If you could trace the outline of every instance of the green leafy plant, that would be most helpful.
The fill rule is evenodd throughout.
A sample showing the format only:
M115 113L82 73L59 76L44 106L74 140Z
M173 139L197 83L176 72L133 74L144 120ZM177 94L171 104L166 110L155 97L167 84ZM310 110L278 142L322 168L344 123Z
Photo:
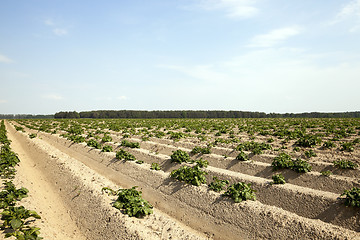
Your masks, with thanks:
M102 152L112 152L113 150L112 146L108 145L105 145L104 147L103 145Z
M221 192L226 186L227 184L228 186L229 182L228 180L222 180L218 179L215 175L213 178L213 182L212 182L208 185L209 189L214 191L217 192Z
M189 154L186 152L182 150L177 150L175 151L174 151L170 157L171 157L171 161L174 162L182 163L183 162L188 162L190 159Z
M292 160L291 156L283 152L278 155L278 156L274 158L272 164L273 170L284 169L291 169L299 173L303 173L310 172L312 169L312 167L307 161L299 159L299 158L295 160Z
M24 128L20 126L16 126L15 124L15 127L16 131L20 131L24 132Z
M28 210L24 207L22 206L18 207L12 206L10 206L4 210L1 214L2 215L1 220L3 220L3 224L1 226L2 229L6 229L11 228L13 231L5 236L7 237L14 236L16 236L19 240L18 236L21 236L21 232L26 231L27 219L30 218L40 219L41 217L34 211Z
M118 197L117 198L113 204L113 208L114 207L120 210L123 210L125 214L129 215L130 217L134 216L135 217L142 217L153 213L153 206L147 201L142 198L142 192L137 190L136 191L137 186L135 186L129 189L120 189L116 191L113 190L109 188L104 188L101 190L106 192L110 195L115 195Z
M341 196L345 196L345 205L347 206L356 207L360 207L360 189L356 187L354 187L350 190L345 190L344 193L341 194Z
M101 149L102 147L100 143L93 139L91 139L87 141L87 146L96 148L97 149Z
M141 164L145 163L144 162L143 160L138 160L134 163Z
M295 171L295 172L302 173L310 172L312 170L312 166L306 161L299 158L295 160L293 160L293 165L292 163L291 169Z
M297 140L295 144L301 147L311 147L316 146L316 145L321 143L321 138L315 135L304 135Z
M108 135L104 135L103 139L102 137L102 142L111 142L112 141L112 137Z
M272 176L273 182L273 184L285 184L286 182L284 176L281 174L276 174Z
M116 158L120 160L133 161L137 160L136 159L135 156L128 152L122 149L120 149L116 154Z
M318 155L311 149L309 150L304 152L304 153L307 158L315 157Z
M356 169L358 166L359 165L349 160L344 160L340 159L340 160L333 161L334 166L335 166L341 169Z
M151 164L151 165L150 169L153 170L158 170L156 171L161 170L161 168L159 164L154 162Z
M205 154L209 154L211 153L210 148L211 147L201 147L197 146L193 148L191 152L193 154L199 154L197 153Z
M336 147L336 144L332 141L328 141L324 142L322 146L325 148L330 149Z
M236 157L236 159L241 161L245 161L249 160L249 156L244 152L242 150Z
M274 170L282 169L287 168L291 168L293 166L293 162L291 156L283 152L274 158L272 164L271 164Z
M137 142L131 142L126 140L122 140L121 145L122 146L132 148L140 148L140 144Z
M330 170L324 170L326 171L322 171L320 172L322 176L327 176L328 177L333 174Z
M29 133L29 138L32 139L37 137L37 134L33 133L31 133L30 135Z
M247 184L243 182L239 182L234 184L233 184L228 187L226 192L223 195L231 198L237 203L248 200L256 200L255 192L257 192L251 188L251 184Z
M196 185L194 186L199 186L202 184L206 184L206 179L205 175L207 175L207 173L201 170L199 166L198 167L197 165L193 167L183 166L178 169L172 171L170 175L172 177L180 181L183 181L189 184Z
M345 142L341 144L341 149L339 150L343 151L352 152L354 151L354 146L356 145L352 142Z
M3 189L0 193L0 209L4 209L10 206L14 206L17 200L18 201L19 201L24 198L27 197L27 193L30 192L25 188L16 189L15 185L10 181L4 181L3 184L4 188Z
M254 155L258 155L263 153L263 150L271 150L272 148L270 144L262 142L262 143L251 141L249 142L244 142L239 144L235 149L239 151L251 151Z
M200 168L204 168L208 167L209 164L207 160L203 160L202 158L194 162L198 165L196 166L199 166Z
M84 137L80 135L72 135L68 136L68 139L73 142L76 143L80 143L85 141L85 137Z

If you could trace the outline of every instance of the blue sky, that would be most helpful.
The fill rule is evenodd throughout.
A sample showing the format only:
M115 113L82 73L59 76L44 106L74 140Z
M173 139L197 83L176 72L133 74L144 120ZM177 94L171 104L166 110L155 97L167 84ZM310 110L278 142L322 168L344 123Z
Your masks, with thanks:
M23 0L1 0L0 5L0 113L16 113L49 114L61 111L77 111L107 109L162 110L234 110L272 112L330 112L360 111L360 0L304 0L300 1L278 0L109 0L105 1Z

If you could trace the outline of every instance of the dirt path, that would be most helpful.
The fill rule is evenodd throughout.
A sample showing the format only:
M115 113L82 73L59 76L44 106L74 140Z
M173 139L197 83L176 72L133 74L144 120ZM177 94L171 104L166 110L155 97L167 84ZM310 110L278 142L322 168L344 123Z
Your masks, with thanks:
M36 221L36 226L41 227L41 236L45 239L57 239L61 240L68 239L86 239L77 227L74 221L70 218L69 213L70 209L64 205L57 193L49 183L49 179L43 174L43 170L38 163L38 158L33 158L34 155L30 152L31 145L30 145L24 141L20 141L14 137L18 133L10 130L8 133L8 138L12 141L11 146L12 150L17 153L21 161L17 169L16 177L14 181L15 185L19 187L21 186L27 188L29 191L29 196L21 201L22 205L29 209L35 210L43 219Z

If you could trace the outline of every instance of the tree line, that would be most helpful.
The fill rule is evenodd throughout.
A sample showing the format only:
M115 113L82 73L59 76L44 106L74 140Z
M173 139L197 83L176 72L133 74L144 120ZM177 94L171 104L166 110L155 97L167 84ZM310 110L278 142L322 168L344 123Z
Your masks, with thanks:
M54 118L101 118L105 119L114 118L125 118L129 119L138 118L150 119L159 118L360 118L360 111L354 112L325 113L316 112L302 113L267 113L261 112L239 111L222 111L210 110L206 111L198 110L192 111L194 110L155 111L127 110L98 110L96 111L90 111L78 112L74 111L70 112L61 112L55 113Z
M53 114L49 115L41 115L23 114L0 114L0 119L53 119L54 117L54 115Z

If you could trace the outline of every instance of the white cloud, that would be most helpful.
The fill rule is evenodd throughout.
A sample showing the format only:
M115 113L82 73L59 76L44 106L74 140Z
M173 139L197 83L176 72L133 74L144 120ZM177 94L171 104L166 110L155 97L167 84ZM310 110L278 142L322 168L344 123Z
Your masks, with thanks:
M247 46L250 47L272 47L280 43L293 36L297 35L301 32L300 31L299 27L288 27L286 28L276 29L266 34L263 34L255 36L251 41L251 43Z
M258 14L259 10L259 9L253 6L257 2L254 0L200 0L200 3L197 5L201 8L208 11L212 11L221 10L226 12L226 16L230 18L247 18L252 17Z
M6 63L10 63L15 62L13 60L5 56L0 54L0 62Z
M346 18L352 16L356 16L360 17L360 0L353 0L343 7L337 15L337 19L341 19Z
M55 100L62 100L63 98L63 97L57 94L49 94L41 96L46 99Z
M337 24L341 22L347 22L350 24L349 31L350 32L354 33L360 30L360 0L354 0L352 1L351 1L347 4L343 6L337 14L334 20L329 23L331 25Z
M127 97L125 96L120 96L116 98L119 100L127 100Z
M54 30L53 28L53 33L58 36L63 36L68 34L68 31L66 29L62 28L55 28Z

